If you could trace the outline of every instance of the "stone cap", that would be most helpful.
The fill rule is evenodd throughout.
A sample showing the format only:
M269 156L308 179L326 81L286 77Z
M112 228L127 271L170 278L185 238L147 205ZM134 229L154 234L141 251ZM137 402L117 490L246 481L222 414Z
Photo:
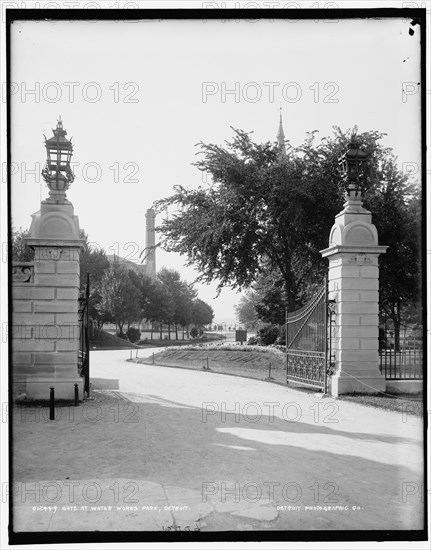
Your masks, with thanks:
M62 247L67 247L84 248L84 240L82 239L61 240L55 239L50 239L46 238L42 239L32 237L28 237L26 240L27 244L32 247L37 246Z
M348 254L358 254L362 253L371 254L382 254L386 252L388 246L384 245L366 245L362 246L344 245L339 245L335 244L327 248L319 251L323 257L333 256L332 255L345 253Z

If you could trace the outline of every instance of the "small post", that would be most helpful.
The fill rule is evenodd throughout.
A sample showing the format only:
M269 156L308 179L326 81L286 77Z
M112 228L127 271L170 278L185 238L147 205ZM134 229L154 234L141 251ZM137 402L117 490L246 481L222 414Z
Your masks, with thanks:
M289 378L288 377L289 373L289 369L288 348L288 307L286 304L285 311L285 336L286 356L286 383L288 386L289 382Z
M75 406L78 406L79 396L78 385L76 382L74 385Z
M207 354L206 364L207 362L207 370L209 370L209 358Z
M131 361L132 357L132 350L130 350L130 358L129 358Z
M51 386L50 389L50 415L49 419L51 420L55 420L55 412L54 405L55 393L54 395L55 390L53 386Z
M138 353L139 349L136 349L136 358L135 356L136 360L138 357Z
M269 375L268 376L270 380L271 377L271 362L269 362Z
M152 363L154 366L155 360L154 355L154 351L152 354Z

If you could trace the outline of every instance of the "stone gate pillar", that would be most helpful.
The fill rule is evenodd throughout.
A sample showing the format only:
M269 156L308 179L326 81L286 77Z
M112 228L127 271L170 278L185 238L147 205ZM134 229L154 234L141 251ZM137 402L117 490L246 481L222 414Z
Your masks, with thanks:
M28 399L48 399L50 386L54 386L56 399L74 400L74 384L78 383L79 395L81 400L83 395L83 378L78 374L79 327L78 313L79 303L79 256L82 242L79 238L79 227L78 218L74 214L73 206L68 200L61 204L42 201L40 212L34 213L30 230L31 236L26 242L35 249L34 270L34 287L41 289L40 299L33 301L33 320L38 338L35 342L34 359L34 373L27 378L26 393Z
M380 254L385 253L387 247L378 245L378 236L376 228L372 223L371 213L362 207L361 192L352 184L346 191L344 209L337 215L329 237L329 247L320 253L329 259L328 287L330 300L335 300L335 325L331 330L332 351L335 356L336 371L331 380L331 395L336 396L345 393L374 393L385 390L386 384L385 378L379 371L378 341L379 333L379 272L378 259Z
M33 280L30 285L13 287L13 324L26 326L26 340L15 338L13 345L14 354L21 363L28 361L26 368L25 392L27 399L49 400L51 386L55 387L55 399L73 400L75 395L75 384L78 384L79 398L83 399L83 380L78 371L79 329L78 309L79 305L79 256L82 243L79 233L79 223L72 204L66 197L66 191L74 177L69 165L73 148L71 142L66 139L60 119L53 138L46 140L48 159L42 174L49 187L49 198L41 202L41 210L32 215L30 234L27 242L35 251ZM20 372L19 364L14 366L14 372Z

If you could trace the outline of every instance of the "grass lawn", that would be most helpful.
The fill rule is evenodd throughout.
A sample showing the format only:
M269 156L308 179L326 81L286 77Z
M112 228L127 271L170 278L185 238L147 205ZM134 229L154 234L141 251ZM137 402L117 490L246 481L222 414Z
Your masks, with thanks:
M371 407L395 411L396 412L407 412L418 417L423 415L423 394L387 395L350 394L341 396L337 399L351 401L370 407Z
M272 353L277 350L265 351L262 347L262 351L247 351L241 350L229 349L229 346L217 347L212 346L195 349L167 349L154 355L154 364L164 366L190 369L195 370L208 370L216 373L247 377L262 380L267 380L281 384L286 384L285 374L286 370L284 357L282 353ZM143 359L137 359L137 363L153 364L153 356ZM268 377L271 372L271 378Z

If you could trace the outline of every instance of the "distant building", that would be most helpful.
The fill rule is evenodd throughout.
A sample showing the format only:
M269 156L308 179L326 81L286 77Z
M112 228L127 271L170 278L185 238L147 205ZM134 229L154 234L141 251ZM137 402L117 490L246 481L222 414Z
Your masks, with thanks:
M151 208L146 211L146 245L144 266L146 269L146 273L152 277L156 277L156 256L155 233L155 221L156 215L154 210L155 209Z
M277 135L277 139L279 147L279 158L280 160L285 159L287 155L286 151L285 142L285 136L283 126L282 115L281 108L280 110L280 114L279 127Z

